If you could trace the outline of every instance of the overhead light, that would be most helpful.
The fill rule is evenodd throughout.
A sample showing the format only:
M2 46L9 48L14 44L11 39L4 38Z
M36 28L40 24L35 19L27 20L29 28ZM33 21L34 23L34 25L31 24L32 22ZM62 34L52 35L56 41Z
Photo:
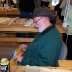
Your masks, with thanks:
M52 0L52 6L55 6L59 4L60 0Z

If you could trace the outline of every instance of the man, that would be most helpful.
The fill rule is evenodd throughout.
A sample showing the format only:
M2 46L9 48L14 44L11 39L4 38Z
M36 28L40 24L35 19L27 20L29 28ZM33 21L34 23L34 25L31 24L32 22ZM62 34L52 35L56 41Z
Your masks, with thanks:
M19 62L20 62L20 65L24 65L37 66L56 66L57 63L59 58L62 46L62 42L59 31L56 29L55 24L55 20L54 22L55 19L53 15L52 17L51 11L46 8L38 7L40 8L35 8L34 13L33 11L33 15L34 19L33 18L36 27L40 33L39 34L32 43L31 42L28 46L24 44L19 47L20 49L20 50L24 51L23 57L15 56L14 59Z
M59 13L61 14L59 15L62 22L63 23L65 13L66 5L68 0L62 0L59 6L59 7L61 11Z
M71 60L70 59L72 60L72 0L67 0L66 6L65 9L64 16L63 27L66 29L67 39L68 52L67 59Z
M20 18L32 18L33 16L33 11L35 7L34 0L19 0L18 3L18 5L20 13ZM17 33L16 36L19 37L24 37L24 33Z

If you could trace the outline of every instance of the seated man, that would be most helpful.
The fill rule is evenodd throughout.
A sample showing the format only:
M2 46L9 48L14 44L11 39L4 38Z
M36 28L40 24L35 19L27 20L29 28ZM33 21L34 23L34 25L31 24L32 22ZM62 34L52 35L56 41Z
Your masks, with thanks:
M18 6L20 11L20 18L32 18L33 11L35 7L34 0L19 0Z
M24 65L25 67L25 65L36 66L56 66L57 63L59 58L63 42L62 43L62 39L59 32L55 26L55 20L56 20L54 16L54 15L51 14L50 10L49 10L46 8L38 7L40 8L35 8L34 12L33 13L33 19L36 27L40 33L39 34L32 43L31 42L28 46L24 44L22 45L20 45L19 49L23 51L24 51L24 53L22 57L16 56L12 57L17 61L20 62L20 65Z

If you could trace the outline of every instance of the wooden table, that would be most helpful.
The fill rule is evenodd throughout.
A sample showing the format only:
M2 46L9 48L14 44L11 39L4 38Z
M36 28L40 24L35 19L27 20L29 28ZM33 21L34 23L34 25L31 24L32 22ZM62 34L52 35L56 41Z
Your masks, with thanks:
M3 31L8 32L38 32L36 28L28 26L21 25L17 24L16 25L14 24L9 25L7 24L0 24L0 32L5 32Z
M31 31L31 33L36 32L38 32L36 28L28 26L20 25L8 25L4 24L6 25L0 24L0 32L23 32L21 33L25 32L28 33L26 32L30 33ZM13 38L9 37L11 38L0 38L0 42L32 42L33 40L33 38L15 38L17 37Z
M10 72L32 72L30 71L34 72L38 71L36 72L43 72L45 71L41 71L39 70L44 70L44 68L46 72L48 69L48 72L72 72L72 67L51 67L47 66L45 67L41 66L43 67L37 66L39 67L28 66L30 67L26 66L15 66L15 64L12 68L10 65Z
M35 67L31 67L21 66L14 66L13 69L10 70L10 72L44 72L44 71L40 71L40 69L44 70L45 69L45 72L48 70L48 72L72 72L72 67L37 67L39 68ZM28 69L27 70L27 68L28 68ZM28 70L29 70L30 71L28 71Z
M43 67L44 68L51 70L48 72L72 72L72 60L60 60L58 61L59 65L58 67L48 67L50 66L42 67L44 66L40 67L41 66L36 67L36 71L37 70L40 68L42 68L44 71ZM31 69L29 70L35 69L35 67L29 66L18 66L16 61L12 58L10 61L10 72L26 72L26 69ZM17 48L14 55L16 55L20 56L24 53L22 52L18 49ZM65 70L67 71L62 71ZM58 71L59 70L61 71ZM31 71L30 70L30 72L31 72ZM33 72L33 71L32 70L32 72Z
M9 24L11 25L5 24L0 24L0 32L27 32L25 33L30 32L28 33L32 32L31 33L35 32L34 33L39 31L37 29L33 27L27 26L16 24L17 25L13 24ZM11 38L0 38L0 42L32 42L33 40L33 38L13 38L9 37ZM61 22L57 22L56 26L58 29L60 33L65 33L65 31L62 27L60 23Z
M41 68L44 70L43 68L49 69L50 71L49 72L72 72L72 60L59 60L58 63L58 67L51 67L47 66L43 67L43 65L42 67L38 66L39 67L26 66L19 66L21 65L18 66L16 61L12 58L10 61L10 72L26 72L26 69L30 69L31 70L36 68L36 70L40 69ZM18 49L17 48L14 54L14 56L16 55L19 56L20 56L24 53ZM66 70L66 71L62 71L62 70ZM61 71L58 71L59 70ZM67 70L68 70L69 71L67 71ZM30 72L31 72L31 71L30 70ZM32 72L33 72L33 71L32 70ZM34 70L34 72L35 72L35 71Z
M6 31L5 32L7 31L10 32L12 31L13 32L38 32L36 28L28 26L25 26L21 24L9 24L11 25L5 24L0 24L0 32ZM57 21L56 26L60 33L65 33L65 31L63 27L62 28L62 23L59 21Z
M11 25L4 24L0 24L0 32L6 31L4 32L8 31L9 32L13 31L11 32L38 32L36 28L28 26L20 25L16 24L18 25L11 24ZM65 31L61 24L58 22L57 22L56 26L60 33L65 33Z

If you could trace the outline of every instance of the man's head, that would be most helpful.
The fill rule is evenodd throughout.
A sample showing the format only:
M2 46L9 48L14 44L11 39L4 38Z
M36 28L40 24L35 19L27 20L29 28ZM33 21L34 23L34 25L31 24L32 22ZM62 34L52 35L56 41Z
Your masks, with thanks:
M49 27L53 24L55 24L51 22L54 22L52 21L56 19L54 18L56 17L52 16L51 12L48 8L38 7L40 8L35 8L33 14L34 21L36 24L37 29L38 27L39 32L43 32L45 29Z

